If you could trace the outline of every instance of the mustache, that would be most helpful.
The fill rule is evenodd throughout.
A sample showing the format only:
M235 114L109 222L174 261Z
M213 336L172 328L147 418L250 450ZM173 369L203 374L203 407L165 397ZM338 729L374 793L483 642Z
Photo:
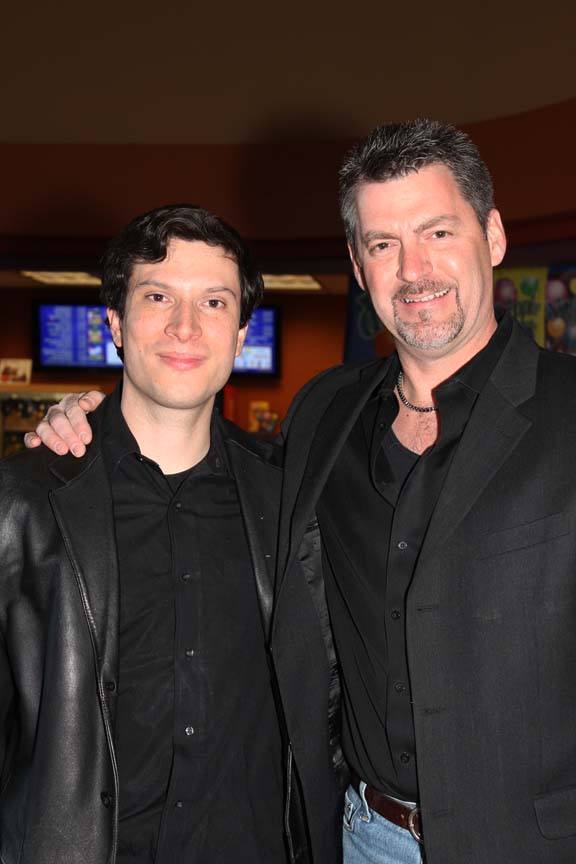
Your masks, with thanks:
M417 282L407 283L401 286L395 293L393 299L396 300L401 300L408 297L427 294L435 292L449 290L454 287L451 283L435 280L424 279Z

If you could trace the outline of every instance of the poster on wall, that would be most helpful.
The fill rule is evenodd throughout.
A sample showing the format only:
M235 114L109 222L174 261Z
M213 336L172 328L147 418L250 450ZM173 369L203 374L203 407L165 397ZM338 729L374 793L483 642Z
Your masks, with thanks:
M546 331L545 327L546 309L546 293L548 278L548 267L520 267L518 268L495 268L494 273L494 303L497 313L510 310L515 317L531 331L536 342L543 347L546 345Z
M546 288L546 347L554 351L572 354L576 355L576 265L571 266L551 267Z

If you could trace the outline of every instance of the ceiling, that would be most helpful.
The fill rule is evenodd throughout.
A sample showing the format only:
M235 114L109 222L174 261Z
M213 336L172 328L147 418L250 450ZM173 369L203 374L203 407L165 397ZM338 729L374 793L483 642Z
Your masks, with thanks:
M0 66L0 141L27 142L206 143L249 142L259 140L352 138L385 121L427 115L463 123L516 113L576 97L574 62L576 4L551 0L541 8L514 0L488 0L476 6L450 0L439 3L357 3L339 9L334 3L294 0L290 2L194 3L189 0L105 0L89 4L60 0L56 3L8 3L3 6Z

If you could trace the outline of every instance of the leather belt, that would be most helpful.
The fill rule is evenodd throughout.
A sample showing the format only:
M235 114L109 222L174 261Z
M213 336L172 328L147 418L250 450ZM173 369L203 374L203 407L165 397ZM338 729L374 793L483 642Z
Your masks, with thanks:
M407 830L418 843L423 844L420 808L407 806L367 785L364 791L364 797L369 807L387 820ZM361 797L359 779L353 776L351 783Z

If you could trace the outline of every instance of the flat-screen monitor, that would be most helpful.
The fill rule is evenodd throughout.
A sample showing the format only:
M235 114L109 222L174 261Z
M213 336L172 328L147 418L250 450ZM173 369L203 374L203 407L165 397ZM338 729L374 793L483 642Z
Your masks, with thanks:
M52 304L40 303L38 307L37 356L39 369L67 369L90 370L118 369L122 366L105 320L105 307L97 304L60 303ZM279 373L279 313L276 307L263 306L256 310L251 320L243 350L234 365L234 374L267 375L274 376Z
M261 306L255 310L249 323L247 336L241 354L236 358L233 369L234 374L264 375L275 376L279 374L279 360L280 356L279 345L279 308L270 306Z
M105 307L95 304L42 304L38 305L38 324L37 357L39 367L44 369L57 368L80 369L118 369L122 366L105 320Z

